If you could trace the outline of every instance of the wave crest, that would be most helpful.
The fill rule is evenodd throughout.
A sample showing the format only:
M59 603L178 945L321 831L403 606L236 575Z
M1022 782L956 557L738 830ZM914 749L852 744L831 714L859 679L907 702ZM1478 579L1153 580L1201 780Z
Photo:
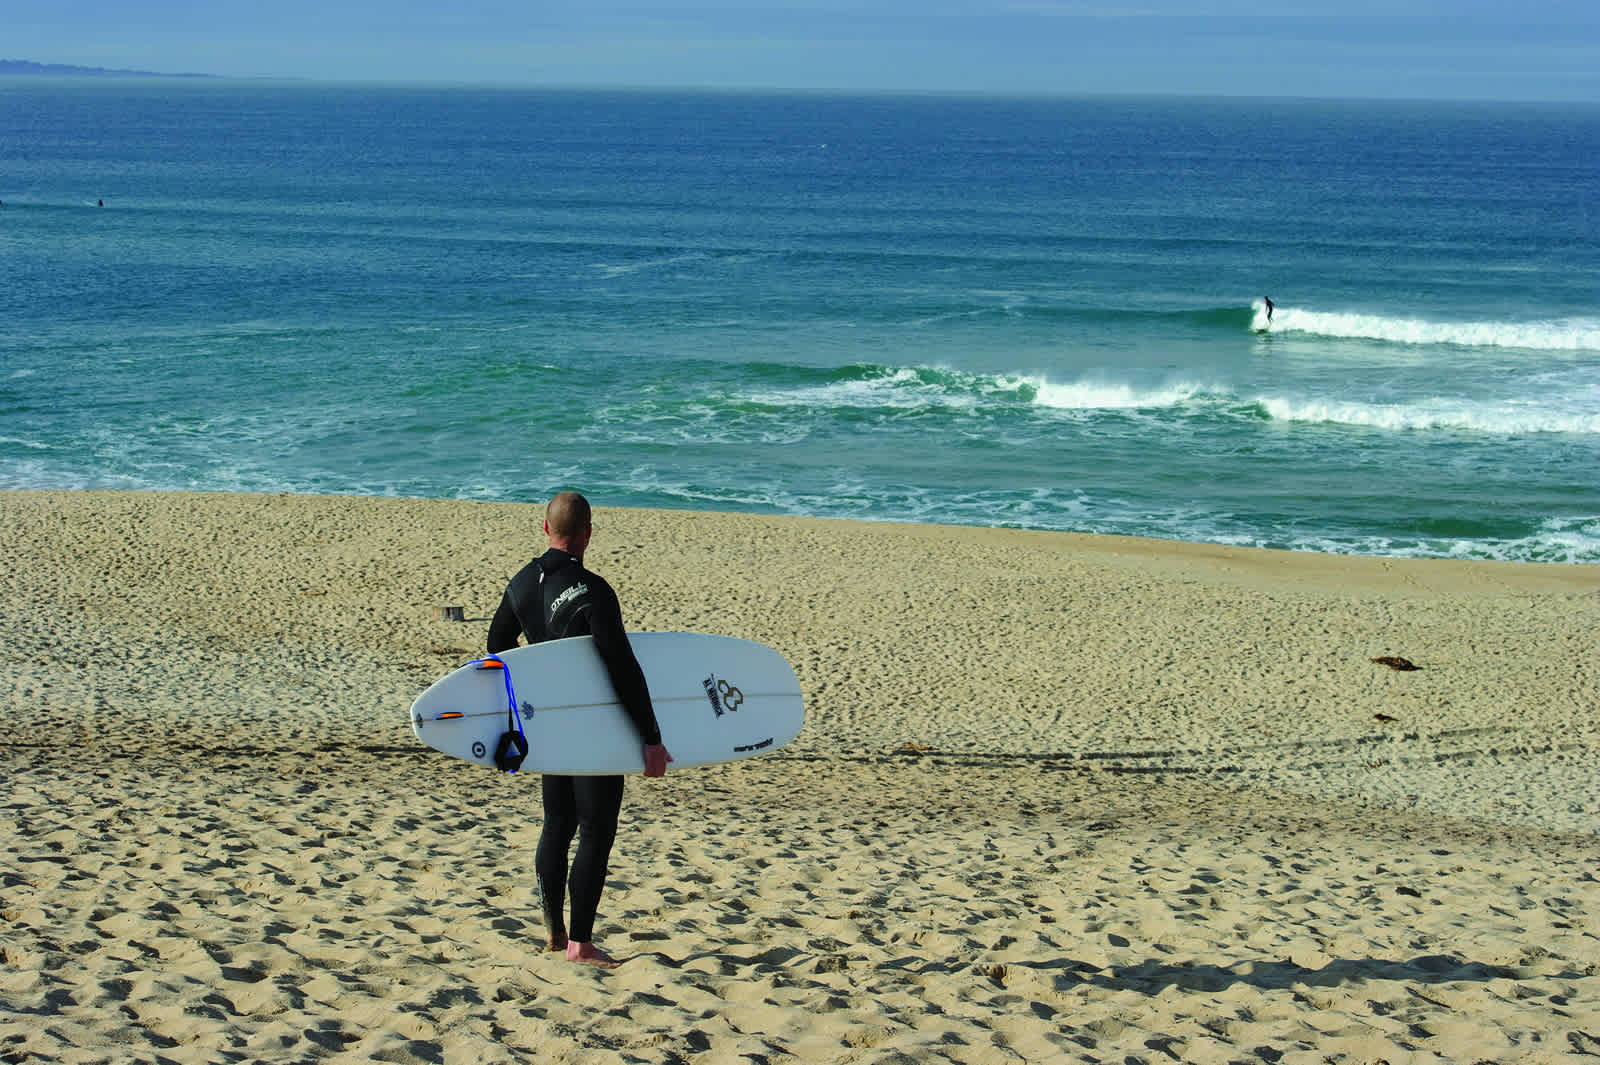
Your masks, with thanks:
M808 382L780 382L741 394L734 402L779 409L809 408L910 413L943 410L997 414L1005 410L1063 416L1141 413L1163 418L1238 418L1307 425L1341 425L1389 432L1464 431L1506 436L1553 433L1600 436L1600 411L1582 402L1566 402L1558 406L1508 399L1497 401L1459 397L1420 398L1391 403L1320 396L1251 393L1224 385L1193 380L1139 383L1096 376L1070 381L1054 381L1032 374L987 374L940 368L860 364L822 373Z
M1312 310L1278 306L1269 325L1263 306L1257 306L1251 328L1274 333L1303 333L1336 338L1361 339L1413 345L1451 345L1473 347L1500 347L1558 351L1600 351L1600 320L1584 318L1559 319L1545 322L1439 322L1423 319Z
M1503 435L1520 435L1536 433L1600 434L1600 413L1581 414L1519 409L1516 405L1495 405L1479 403L1432 403L1384 404L1310 399L1262 398L1257 403L1271 420L1280 422L1338 424L1392 431L1463 430Z

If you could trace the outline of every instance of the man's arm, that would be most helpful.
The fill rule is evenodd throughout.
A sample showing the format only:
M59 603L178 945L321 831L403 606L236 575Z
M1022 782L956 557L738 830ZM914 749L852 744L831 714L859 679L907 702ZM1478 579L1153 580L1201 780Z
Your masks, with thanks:
M621 703L642 739L647 745L660 743L660 730L654 714L646 680L619 621L614 625L598 624L598 616L591 630L596 648L605 666Z
M489 627L487 639L487 650L491 655L516 647L521 633L521 625L511 605L509 590L502 598Z
M665 750L649 693L646 679L628 640L614 592L602 582L596 581L591 601L590 632L622 705L638 733L645 748L646 776L662 776L670 757Z

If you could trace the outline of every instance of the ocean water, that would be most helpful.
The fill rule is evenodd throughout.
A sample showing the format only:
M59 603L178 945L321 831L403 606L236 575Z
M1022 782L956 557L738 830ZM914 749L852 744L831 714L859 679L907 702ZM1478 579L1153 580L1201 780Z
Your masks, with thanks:
M256 82L0 80L0 486L346 493L530 501L576 486L606 504L1073 530L1372 555L1600 562L1600 108L1580 106L1192 99L1074 99L441 89Z

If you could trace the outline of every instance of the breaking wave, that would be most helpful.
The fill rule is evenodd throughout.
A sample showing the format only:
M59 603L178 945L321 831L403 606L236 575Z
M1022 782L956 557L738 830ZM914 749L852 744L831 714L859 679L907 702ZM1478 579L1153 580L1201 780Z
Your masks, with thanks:
M1254 309L1252 329L1273 334L1303 333L1327 337L1369 340L1412 345L1449 345L1559 351L1600 351L1600 318L1572 318L1538 322L1480 321L1442 322L1416 318L1312 310L1278 305L1269 324L1263 304Z

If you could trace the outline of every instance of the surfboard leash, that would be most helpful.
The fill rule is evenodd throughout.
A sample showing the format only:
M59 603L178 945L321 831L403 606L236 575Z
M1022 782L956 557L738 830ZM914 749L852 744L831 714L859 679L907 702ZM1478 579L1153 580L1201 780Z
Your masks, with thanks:
M502 673L507 699L507 720L508 730L502 734L495 752L495 763L498 768L508 773L518 772L529 751L528 741L522 727L510 669L500 658L491 656L468 663L480 669L499 669Z

